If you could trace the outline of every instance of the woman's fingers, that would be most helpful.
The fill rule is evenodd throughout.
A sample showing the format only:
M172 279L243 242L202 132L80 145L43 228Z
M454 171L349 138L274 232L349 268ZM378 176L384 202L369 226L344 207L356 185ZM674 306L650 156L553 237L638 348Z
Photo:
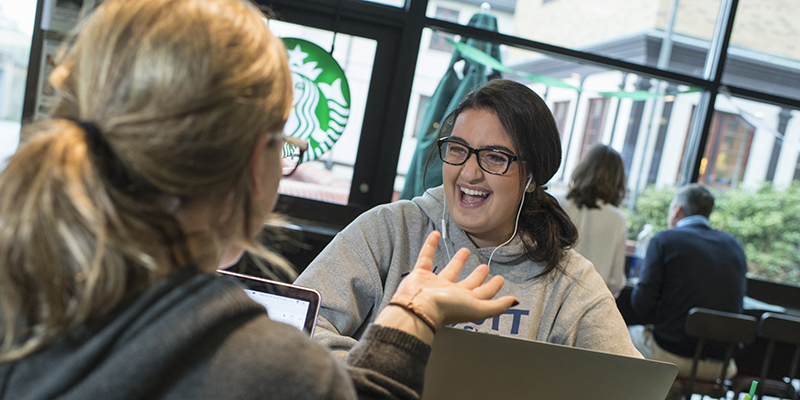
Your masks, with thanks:
M432 231L428 236L425 241L420 252L416 263L414 269L420 268L427 271L432 271L432 260L440 238L440 233L437 231Z
M456 253L447 265L439 274L439 276L448 280L452 282L455 282L467 260L468 260L470 253L466 248L462 248L456 252Z
M490 299L494 297L500 290L504 283L504 278L501 276L494 276L488 281L484 284L473 289L472 291L477 298L484 299Z
M471 300L467 301L463 299L460 301L450 301L439 303L437 309L438 314L444 325L470 321L476 321L494 317L503 313L508 309L518 303L514 296L506 296L496 299L487 299L481 300L471 296Z
M470 273L468 277L457 283L461 286L468 289L473 289L481 285L486 279L489 273L489 268L486 264L482 264Z
M498 299L490 300L483 300L481 304L481 310L482 318L490 318L501 314L519 302L515 297L511 296L504 296Z

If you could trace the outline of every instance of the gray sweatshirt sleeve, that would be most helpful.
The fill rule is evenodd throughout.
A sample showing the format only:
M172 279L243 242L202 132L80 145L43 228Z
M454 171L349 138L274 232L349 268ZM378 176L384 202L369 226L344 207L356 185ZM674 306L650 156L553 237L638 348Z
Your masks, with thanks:
M641 354L636 349L632 343L626 326L613 299L609 296L599 301L591 307L587 309L583 315L575 321L575 341L572 345L578 347L631 357L642 358Z

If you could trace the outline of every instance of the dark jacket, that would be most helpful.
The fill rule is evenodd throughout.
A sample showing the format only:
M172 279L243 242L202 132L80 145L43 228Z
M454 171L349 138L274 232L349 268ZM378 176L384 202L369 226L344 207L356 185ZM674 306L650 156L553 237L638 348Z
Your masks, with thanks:
M633 309L643 317L654 320L654 337L660 347L674 354L693 358L696 340L685 333L684 328L689 310L694 307L702 307L725 312L741 313L743 309L743 299L746 294L746 280L747 264L744 251L735 238L724 232L712 229L700 222L660 232L653 237L649 244L639 282L632 292L631 303ZM709 345L704 355L716 359L724 359L724 350L721 346Z
M60 340L21 360L0 364L0 398L17 400L38 399L290 399L353 399L358 396L414 398L419 396L430 347L411 335L389 328L371 327L366 340L348 361L349 367L342 366L327 350L312 341L296 328L270 320L262 307L250 300L238 284L231 280L187 269L167 277L144 293L120 305L106 316L71 332Z

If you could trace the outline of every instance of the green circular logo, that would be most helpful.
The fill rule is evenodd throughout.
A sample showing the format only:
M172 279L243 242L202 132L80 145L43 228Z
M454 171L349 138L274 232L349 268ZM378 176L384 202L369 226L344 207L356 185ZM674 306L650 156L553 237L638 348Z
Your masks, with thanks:
M329 53L314 43L299 38L283 38L288 54L288 59L294 88L293 107L284 129L286 135L309 141L309 150L305 154L304 161L310 161L319 158L334 145L344 131L350 113L350 92L348 82L343 70Z

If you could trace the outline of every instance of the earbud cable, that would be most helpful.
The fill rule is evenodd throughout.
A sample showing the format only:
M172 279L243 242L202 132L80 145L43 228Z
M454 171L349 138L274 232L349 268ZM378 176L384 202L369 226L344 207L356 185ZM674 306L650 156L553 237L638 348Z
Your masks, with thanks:
M523 195L520 203L515 222L515 227L514 231L509 239L505 242L495 248L492 252L489 259L487 265L491 268L491 261L495 252L501 247L506 245L511 242L516 235L518 227L519 218L524 201L527 190L530 185L532 181L532 176L530 176L523 191Z

